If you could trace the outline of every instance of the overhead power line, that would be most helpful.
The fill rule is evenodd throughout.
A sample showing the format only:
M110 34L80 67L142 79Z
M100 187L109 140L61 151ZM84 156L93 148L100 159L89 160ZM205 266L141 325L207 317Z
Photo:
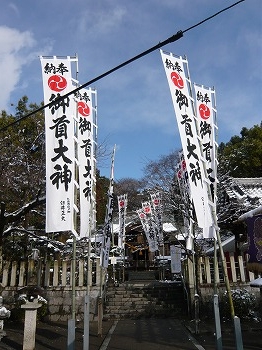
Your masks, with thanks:
M128 60L113 68L104 73L81 85L62 96L61 96L53 101L38 108L22 117L7 125L0 129L0 131L4 131L10 127L35 114L45 109L45 108L49 108L54 104L58 102L63 100L72 94L74 94L80 90L95 83L96 82L125 66L135 61L164 46L168 44L176 41L183 37L183 34L199 26L222 13L234 7L240 3L246 0L240 0L235 3L227 7L208 17L194 25L182 31L182 30L178 31L178 32L162 42L160 42L156 45L141 53Z

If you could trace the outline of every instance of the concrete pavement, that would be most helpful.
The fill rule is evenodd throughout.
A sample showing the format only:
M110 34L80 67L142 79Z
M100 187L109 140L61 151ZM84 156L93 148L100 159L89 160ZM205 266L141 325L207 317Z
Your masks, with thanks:
M114 321L108 334L101 345L100 350L161 350L190 350L194 349L205 350L190 333L180 320L168 318L164 319L159 319L150 318L146 319L132 319L118 320Z
M188 321L169 318L164 319L154 318L143 319L128 319L113 321L111 327L101 345L99 350L169 350L192 350L196 349L201 350L216 350L215 327L213 319L201 321L199 328L199 334L194 334L194 323ZM243 344L245 350L262 350L262 321L242 320L241 324ZM221 327L222 329L222 342L223 350L236 350L236 345L235 334L232 321L222 321Z
M172 350L193 350L191 349L205 350L194 338L180 320L168 318L164 319L154 318L146 318L144 319L129 319L111 320L103 321L103 329L102 336L97 336L97 322L90 322L89 350ZM52 323L38 322L36 333L36 350L67 350L67 323ZM7 350L22 350L23 336L23 324L7 323L5 328L7 335L0 342L0 349ZM83 325L81 322L76 324L76 333L75 350L87 350L83 348Z
M90 325L89 350L187 350L215 350L216 346L214 332L214 319L200 321L200 332L198 335L194 334L194 325L189 321L170 318L161 319L159 318L142 318L139 319L103 320L103 329L102 336L98 336L98 323L91 320ZM67 322L59 322L55 323L43 322L38 321L36 332L36 350L67 350ZM256 322L250 320L241 322L244 350L262 350L262 321ZM7 350L22 350L23 338L23 323L6 321L4 328L6 332L6 336L0 341L0 349ZM222 334L223 350L235 350L235 336L231 321L229 322L222 322ZM87 350L83 348L83 322L76 322L76 333L75 350Z

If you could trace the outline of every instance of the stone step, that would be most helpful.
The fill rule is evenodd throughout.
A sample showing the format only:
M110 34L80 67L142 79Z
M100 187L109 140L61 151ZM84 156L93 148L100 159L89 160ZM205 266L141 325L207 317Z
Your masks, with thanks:
M155 280L155 271L129 271L128 276L128 280L131 281L138 281L140 280L144 281L151 280Z
M108 287L107 291L105 309L105 316L110 318L124 318L131 317L135 318L140 317L179 317L185 314L187 307L181 282L179 283L166 283L155 281L134 281L133 283L129 281L118 286L112 286Z

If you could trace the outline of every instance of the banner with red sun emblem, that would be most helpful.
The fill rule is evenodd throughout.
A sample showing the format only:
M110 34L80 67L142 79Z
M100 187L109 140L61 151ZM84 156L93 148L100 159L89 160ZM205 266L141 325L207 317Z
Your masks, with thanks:
M216 138L217 130L216 119L215 96L215 90L201 86L194 84L195 95L196 105L196 113L197 117L198 131L200 136L202 148L202 153L204 157L205 161L208 178L211 184L215 185L214 184L217 180L217 157L216 153L217 149Z
M155 233L150 227L150 221L149 214L144 212L144 210L143 209L139 209L136 211L140 220L145 234L148 242L149 250L152 252L154 252L158 250L157 242L155 238Z
M44 104L54 103L45 109L45 124L46 146L46 232L72 231L76 235L73 223L74 199L74 175L75 171L74 136L74 119L76 112L75 102L73 96L66 97L65 99L58 99L72 90L73 88L71 73L71 63L74 59L67 57L40 57L42 70L44 97Z
M125 223L126 219L127 201L127 194L125 194L117 197L118 199L119 218L119 229L118 242L118 246L122 249L126 248L125 247Z
M217 132L216 117L216 113L215 90L210 88L194 84L195 97L196 105L196 111L198 132L200 136L202 152L203 157L205 161L205 166L210 188L211 198L209 202L213 207L212 211L216 210L216 200L217 176L217 147L218 147L216 139ZM204 237L211 238L215 236L214 228L213 227L203 233Z
M160 49L162 59L168 82L176 115L182 146L185 157L186 166L188 173L188 179L193 202L199 227L203 228L212 226L212 217L209 205L207 188L203 162L202 160L196 125L196 118L194 112L194 100L191 94L192 89L189 74L188 63L186 59L179 56L175 56L170 53L165 53Z
M79 174L80 202L80 237L87 237L91 235L91 230L95 228L96 220L95 214L96 212L95 179L96 163L95 153L96 133L97 128L96 121L96 105L97 95L96 90L91 89L82 89L76 93L78 128L78 152Z
M147 202L142 202L142 213L138 210L138 214L148 241L149 246L149 250L152 252L159 250L157 238L156 224L155 223L152 209L151 204L148 200Z
M163 212L162 197L160 192L158 192L150 194L153 212L154 216L154 220L156 224L157 236L157 238L159 246L163 246L164 242L163 233L163 229L162 216Z

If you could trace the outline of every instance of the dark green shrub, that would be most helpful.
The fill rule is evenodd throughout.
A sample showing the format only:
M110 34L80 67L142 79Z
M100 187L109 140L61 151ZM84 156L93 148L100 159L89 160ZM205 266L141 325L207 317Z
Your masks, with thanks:
M237 316L241 318L249 318L253 317L255 311L256 305L256 298L254 294L250 292L246 289L236 289L231 291L235 314ZM228 294L229 293L225 292L222 297L221 303L222 305L222 316L227 317L225 318L230 318L230 308Z

